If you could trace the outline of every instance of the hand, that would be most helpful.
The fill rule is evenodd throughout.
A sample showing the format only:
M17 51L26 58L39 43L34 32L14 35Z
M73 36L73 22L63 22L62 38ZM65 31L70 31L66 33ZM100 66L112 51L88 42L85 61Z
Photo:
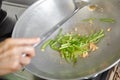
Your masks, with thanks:
M39 38L25 39L15 39L9 38L11 39L8 39L0 43L0 75L3 75L14 72L21 69L22 67L30 63L32 57L35 56L35 52L33 46L35 44L39 42L40 40ZM23 53L26 53L26 56L23 57Z

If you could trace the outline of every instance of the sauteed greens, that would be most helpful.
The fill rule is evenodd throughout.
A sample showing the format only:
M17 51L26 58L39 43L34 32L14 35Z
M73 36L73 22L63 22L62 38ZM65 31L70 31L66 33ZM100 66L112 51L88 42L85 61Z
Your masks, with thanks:
M101 22L111 23L115 23L116 22L115 19L111 18L89 18L81 20L84 22L92 22L96 20L99 20Z
M44 43L41 48L42 51L45 51L46 47L49 45L52 49L57 51L60 52L61 57L66 60L66 61L70 63L73 62L71 63L76 63L79 56L82 57L87 57L89 52L94 51L99 48L95 45L104 37L104 32L103 30L97 31L99 32L92 33L88 35L82 35L74 33L70 33L64 34L62 33L62 29L60 29L60 30L56 37L54 38L56 39L51 39Z
M115 20L112 18L101 18L99 19L102 23L103 22L115 23Z

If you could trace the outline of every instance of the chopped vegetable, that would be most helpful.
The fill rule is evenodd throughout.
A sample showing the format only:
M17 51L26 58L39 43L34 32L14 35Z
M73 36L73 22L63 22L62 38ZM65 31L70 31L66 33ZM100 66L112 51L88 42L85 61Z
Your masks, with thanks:
M101 40L101 38L105 37L104 36L104 31L102 30L99 31L91 34L89 35L81 35L74 33L70 34L72 33L62 34L62 30L60 30L60 31L56 37L54 38L56 39L50 40L49 40L45 43L43 44L42 49L43 50L45 50L46 46L48 46L48 43L52 49L57 51L60 52L61 57L66 60L66 61L70 63L73 62L71 63L76 63L79 56L83 57L84 58L88 56L90 51L94 51L99 48L95 45Z
M78 30L77 28L74 29L76 33Z
M85 22L90 22L96 20L96 18L88 18L86 19L81 20Z
M102 22L114 23L116 21L112 18L100 18L99 20Z
M41 51L45 51L45 49L49 44L51 41L52 40L48 40L46 43L45 42L43 46L42 44Z
M110 32L111 30L111 28L108 28L107 31Z
M90 50L94 51L99 48L93 43L90 43Z
M113 23L115 23L115 20L112 18L99 18L98 20L102 22ZM91 25L93 22L94 21L98 18L89 18L81 20L84 22L89 22Z
M95 11L97 7L97 5L91 5L88 7L89 11Z

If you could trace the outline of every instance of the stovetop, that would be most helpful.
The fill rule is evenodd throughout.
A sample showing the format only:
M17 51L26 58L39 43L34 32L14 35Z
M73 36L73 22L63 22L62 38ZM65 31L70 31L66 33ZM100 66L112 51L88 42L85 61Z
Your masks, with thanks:
M17 20L17 18L19 18L24 11L28 8L28 5L19 4L7 2L3 2L3 4L2 9L6 11L7 13L7 17L1 27L3 27L3 29L0 34L1 34L0 39L0 41L2 41L7 38L10 37L11 37L12 31ZM88 79L85 80L120 80L120 67L119 67L120 65L117 65L116 67L109 70L101 74L94 78ZM21 72L21 71L11 74L4 76L3 77L4 79L11 80L45 80L41 78L39 78L33 75L27 71L26 70L24 71ZM12 1L14 0L10 0ZM5 33L2 33L3 32Z

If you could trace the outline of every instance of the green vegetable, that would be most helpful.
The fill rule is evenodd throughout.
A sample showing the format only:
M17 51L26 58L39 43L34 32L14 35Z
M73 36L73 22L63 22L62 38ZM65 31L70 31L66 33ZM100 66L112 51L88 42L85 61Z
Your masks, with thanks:
M88 22L96 20L96 18L86 18L88 19L84 19L81 21Z
M47 42L42 45L41 50L41 51L45 51L45 48L49 45L52 40L48 40Z
M67 33L68 34L62 34L62 29L61 29L58 34L55 38L56 39L50 40L49 40L45 43L43 44L42 49L42 50L46 50L45 49L49 44L52 49L57 51L60 52L61 57L67 61L69 63L76 63L77 61L78 56L80 56L91 51L89 47L90 47L90 43L95 43L95 44L99 42L101 39L102 38L104 37L104 31L102 30L99 31L88 35L85 35L81 36L75 33L71 34Z
M98 20L102 22L113 23L115 23L115 20L112 18L98 18ZM88 19L84 19L81 21L86 22L92 22L96 20L97 18L86 18Z
M112 18L102 18L98 19L102 22L106 22L113 23L116 21Z

